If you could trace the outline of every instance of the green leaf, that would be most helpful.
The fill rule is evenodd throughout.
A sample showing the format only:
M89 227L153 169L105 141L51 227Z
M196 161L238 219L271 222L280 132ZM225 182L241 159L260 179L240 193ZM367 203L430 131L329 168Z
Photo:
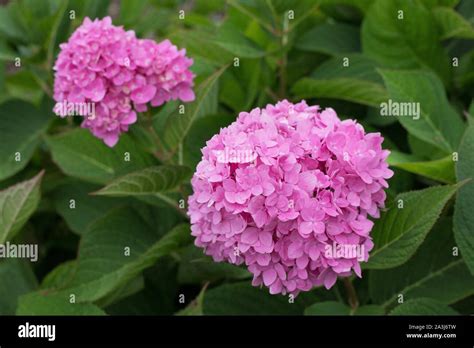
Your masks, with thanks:
M378 107L381 103L387 99L387 94L384 88L379 84L369 81L347 78L321 79L303 78L294 84L292 91L298 98L324 98L339 99L361 104Z
M336 55L360 51L360 35L359 28L351 25L340 23L328 22L317 26L302 35L295 43L295 47L304 51L317 52L332 55Z
M243 279L250 278L251 274L246 269L224 262L214 262L211 257L204 255L202 250L197 248L193 244L184 249L182 254L178 272L178 281L182 284L193 284L205 282L205 281L212 282L225 279L235 279L239 280Z
M380 306L376 305L366 305L358 307L353 315L360 315L358 316L367 315L384 315L385 313L384 309Z
M146 270L143 274L145 286L141 291L123 299L105 308L106 312L111 315L173 315L176 311L178 303L175 298L178 293L178 286L175 278L177 263L170 255L161 259L152 267Z
M15 259L9 259L0 262L0 315L14 315L16 310L18 297L33 290L37 287L37 281L30 264L23 260Z
M208 115L200 118L194 123L185 140L183 146L183 160L186 165L191 168L195 168L201 159L202 157L201 149L205 146L207 141L211 139L213 135L219 133L220 129L225 127L235 121L236 117L232 115L222 114L218 114L214 115Z
M84 315L91 315L95 316L106 315L106 313L98 307L90 303L70 303L70 295L66 294L56 295L49 295L38 292L35 292L24 295L19 299L19 303L16 315L75 315L81 316Z
M159 258L176 250L189 242L190 238L189 225L179 225L166 234L161 238L157 239L156 227L152 228L134 210L127 208L120 208L112 211L105 216L95 221L83 235L77 263L77 268L73 278L65 289L58 293L75 293L77 302L93 302L104 299L118 289L126 285L144 270L153 265Z
M327 301L316 303L305 309L304 314L307 315L322 315L320 316L329 315L354 315L358 316L367 315L381 315L385 314L385 313L382 307L375 305L366 305L358 307L354 311L347 305L337 301Z
M170 40L177 45L181 47L186 47L186 51L190 56L202 58L200 60L215 66L221 66L232 61L234 55L228 51L221 48L217 43L213 41L210 34L208 33L196 30L179 30L170 35ZM191 68L194 72L196 67L194 65Z
M388 159L388 163L392 166L405 170L412 173L445 183L455 183L456 181L454 171L454 162L452 156L447 156L440 159L429 161L423 161L415 156L406 154L396 151L392 151Z
M181 316L199 316L203 315L203 304L204 300L205 292L207 288L207 283L202 289L198 295L185 309L181 310L174 315Z
M284 296L272 296L268 294L268 289L252 287L249 281L244 282L227 284L208 290L204 299L204 306L203 310L205 315L295 315L302 314L306 305L300 295L294 299L294 303L289 303L289 299Z
M0 227L0 244L12 239L20 230L36 209L40 200L40 185L43 174L43 172L41 172L31 179L17 184L6 189L0 192L0 210L1 214Z
M383 89L383 80L377 71L377 63L372 59L358 53L354 53L336 57L334 57L324 62L313 71L311 77L315 79L321 79L326 80L336 78L349 78L357 80L369 81L380 84Z
M449 104L442 84L434 74L422 71L405 71L381 70L380 72L385 82L390 97L393 102L402 103L417 103L419 106L419 118L414 115L406 115L398 116L398 118L404 128L413 135L449 153L457 149L462 134L464 129L463 123L453 107ZM396 103L391 105L402 105Z
M42 104L41 108L38 109L27 103L19 101L11 101L0 105L0 137L2 145L0 149L0 181L20 171L27 165L40 141L40 137L46 130L51 119L51 105L47 103Z
M265 55L265 52L248 39L242 33L240 30L229 22L225 22L224 24L217 28L217 37L213 40L217 45L233 54L237 57L242 58L259 58Z
M369 290L371 299L385 308L391 308L397 303L398 297L401 293L405 300L409 300L424 297L433 299L446 304L451 304L474 294L474 280L462 258L459 254L452 255L455 244L452 231L452 219L442 218L428 235L425 241L410 260L399 267L387 270L374 270L369 273Z
M388 314L393 315L437 315L457 315L458 313L447 305L438 302L438 301L426 298L419 298L421 299L410 300L398 306L392 311Z
M409 133L407 139L408 143L411 153L415 154L421 158L425 158L435 160L442 158L446 155L445 151L441 150L437 147L418 138Z
M474 39L474 29L473 24L465 19L453 9L445 7L438 7L433 10L434 16L442 32L441 37L442 39L457 38Z
M375 0L322 0L319 2L323 5L329 4L332 5L338 4L339 5L344 5L353 7L357 8L360 12L365 13L366 13L371 6L374 1Z
M66 174L77 178L96 183L105 183L117 177L126 173L152 165L154 161L151 156L139 148L131 139L128 135L122 134L120 140L115 147L111 148L107 146L100 140L94 137L88 130L82 129L74 129L74 130L61 134L49 137L46 139L52 153L53 160L62 170ZM126 161L127 152L129 153L130 161Z
M348 54L350 55L335 57L330 59L322 64L311 74L311 78L304 78L296 82L293 88L294 93L303 98L313 97L320 98L334 98L371 106L379 108L381 102L386 101L388 94L383 85L383 81L376 69L376 62L360 54Z
M80 235L86 231L88 225L98 218L106 214L112 209L124 204L128 201L124 199L113 199L106 197L102 197L91 195L90 193L98 190L99 186L73 179L63 183L56 188L53 193L54 206L59 214L61 215L71 230Z
M402 264L408 260L415 252L437 220L444 206L462 184L455 185L436 186L421 190L404 193L398 195L381 217L375 224L371 234L375 245L373 249L368 263L364 264L365 268L374 269L383 269L395 267Z
M34 74L27 70L21 70L14 74L6 76L5 86L7 93L11 99L19 99L37 106L39 106L41 102L43 96L43 92Z
M456 164L456 175L458 180L471 179L466 185L460 188L455 205L454 220L454 224L455 238L465 261L470 270L471 274L474 274L474 217L473 213L474 201L474 124L472 121L464 136L459 150L458 161Z
M418 1L392 0L394 1L375 1L366 14L362 27L362 42L363 52L369 57L374 59L386 67L401 69L430 68L441 77L443 81L447 81L449 77L449 67L448 58L439 41L438 31L434 30L436 23L431 12ZM403 14L403 19L398 18Z
M212 92L216 92L215 87L219 78L228 66L224 66L211 75L208 79L201 83L196 94L196 99L193 103L188 105L184 114L170 115L165 126L164 141L170 151L173 152L181 145L197 118L208 113L209 109L209 102L213 102L215 96Z
M76 260L71 260L60 264L47 274L43 279L40 285L40 289L57 289L65 286L68 282L72 280L75 271L77 266Z
M220 78L219 101L224 104L228 106L237 113L241 111L246 99L246 88L241 85L236 75L229 71Z
M97 18L101 18L107 15L108 8L111 0L70 0L70 8L76 10L76 18L80 18L82 23L82 18L87 16L93 19Z
M191 171L188 167L180 166L158 166L147 168L134 172L128 174L122 177L116 179L106 186L95 193L96 195L117 196L130 196L151 195L171 191L177 188L182 182L190 177Z
M307 315L349 315L351 310L348 306L340 302L334 301L327 301L325 302L316 303L309 307L305 309L304 314Z

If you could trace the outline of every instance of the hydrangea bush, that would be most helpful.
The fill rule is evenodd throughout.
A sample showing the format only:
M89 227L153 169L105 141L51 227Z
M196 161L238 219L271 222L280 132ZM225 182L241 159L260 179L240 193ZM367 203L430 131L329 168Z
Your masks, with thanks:
M327 314L471 314L474 291L474 223L471 213L474 205L473 44L472 6L470 0L436 1L259 0L127 1L12 1L0 6L0 16L9 20L0 26L0 61L2 65L0 118L0 314L128 315ZM18 258L11 257L20 250L29 250Z

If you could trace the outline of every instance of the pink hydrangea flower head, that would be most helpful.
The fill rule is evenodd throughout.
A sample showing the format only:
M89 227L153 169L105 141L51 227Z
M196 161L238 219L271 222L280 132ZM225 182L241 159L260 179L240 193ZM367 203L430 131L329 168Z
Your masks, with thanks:
M338 277L346 277L354 273L361 277L360 262L366 262L373 245L370 234L373 224L369 217L378 218L386 197L384 190L388 185L386 180L393 175L386 160L390 152L381 148L383 139L379 133L365 133L364 128L354 120L340 120L333 108L322 110L317 106L308 106L305 101L295 104L285 100L262 109L257 108L249 112L241 112L235 122L210 139L202 150L203 156L192 179L193 193L189 198L189 214L196 246L200 247L216 261L224 261L235 264L245 264L252 274L254 286L266 286L272 294L297 294L321 285L331 289Z
M101 20L85 18L82 25L78 27L67 42L60 45L60 52L54 67L55 72L54 97L57 103L54 110L61 117L67 116L63 104L74 105L89 103L83 105L93 105L93 108L76 108L81 116L85 116L82 127L89 128L93 134L111 147L117 143L120 134L127 131L129 126L137 121L137 112L146 112L148 102L153 106L158 106L170 100L179 99L184 102L192 101L195 97L192 89L194 76L189 69L193 61L185 55L185 50L179 50L168 39L158 43L152 40L136 38L134 31L126 31L121 27L114 26L109 16Z

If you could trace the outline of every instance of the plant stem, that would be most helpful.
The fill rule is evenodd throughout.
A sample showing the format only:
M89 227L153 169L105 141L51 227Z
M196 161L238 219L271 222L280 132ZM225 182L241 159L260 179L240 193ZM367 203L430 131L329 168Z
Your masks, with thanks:
M348 298L348 302L351 307L353 313L356 310L359 305L359 303L355 289L350 279L348 278L344 278L343 281L347 294Z
M283 19L283 26L280 39L281 58L280 62L279 71L280 79L279 92L279 96L282 100L286 97L287 77L287 57L286 46L288 42L288 34L289 18L286 12Z

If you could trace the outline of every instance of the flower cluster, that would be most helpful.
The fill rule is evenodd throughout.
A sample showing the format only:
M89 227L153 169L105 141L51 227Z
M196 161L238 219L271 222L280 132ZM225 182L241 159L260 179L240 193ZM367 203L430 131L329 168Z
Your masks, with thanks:
M386 180L393 175L386 161L389 152L381 147L383 139L379 133L365 133L363 127L354 120L340 120L333 108L322 110L317 106L309 106L303 101L295 105L285 100L262 109L257 108L249 112L241 112L235 122L210 139L202 150L203 156L192 179L193 193L189 198L189 214L196 246L201 247L216 261L225 261L236 264L245 264L253 275L253 286L266 285L272 293L295 294L323 284L328 289L333 286L338 276L361 275L360 261L366 261L373 244L370 235L373 223L368 217L378 218L386 197L384 189L388 187ZM218 160L221 153L249 153L255 153L239 162ZM336 246L353 246L362 252L359 258L355 253L334 252Z
M101 20L85 18L83 24L73 33L68 42L60 45L60 52L54 67L55 72L54 99L59 103L66 101L70 103L95 103L95 113L84 119L82 126L90 129L93 134L111 147L117 143L120 134L128 130L129 125L137 121L137 112L146 111L148 101L153 106L158 106L172 99L179 99L185 102L194 100L194 94L192 89L194 76L189 69L193 61L185 56L185 50L178 50L168 39L158 43L152 40L136 38L134 31L126 31L121 27L113 26L110 16ZM64 111L55 110L56 114L65 117Z

